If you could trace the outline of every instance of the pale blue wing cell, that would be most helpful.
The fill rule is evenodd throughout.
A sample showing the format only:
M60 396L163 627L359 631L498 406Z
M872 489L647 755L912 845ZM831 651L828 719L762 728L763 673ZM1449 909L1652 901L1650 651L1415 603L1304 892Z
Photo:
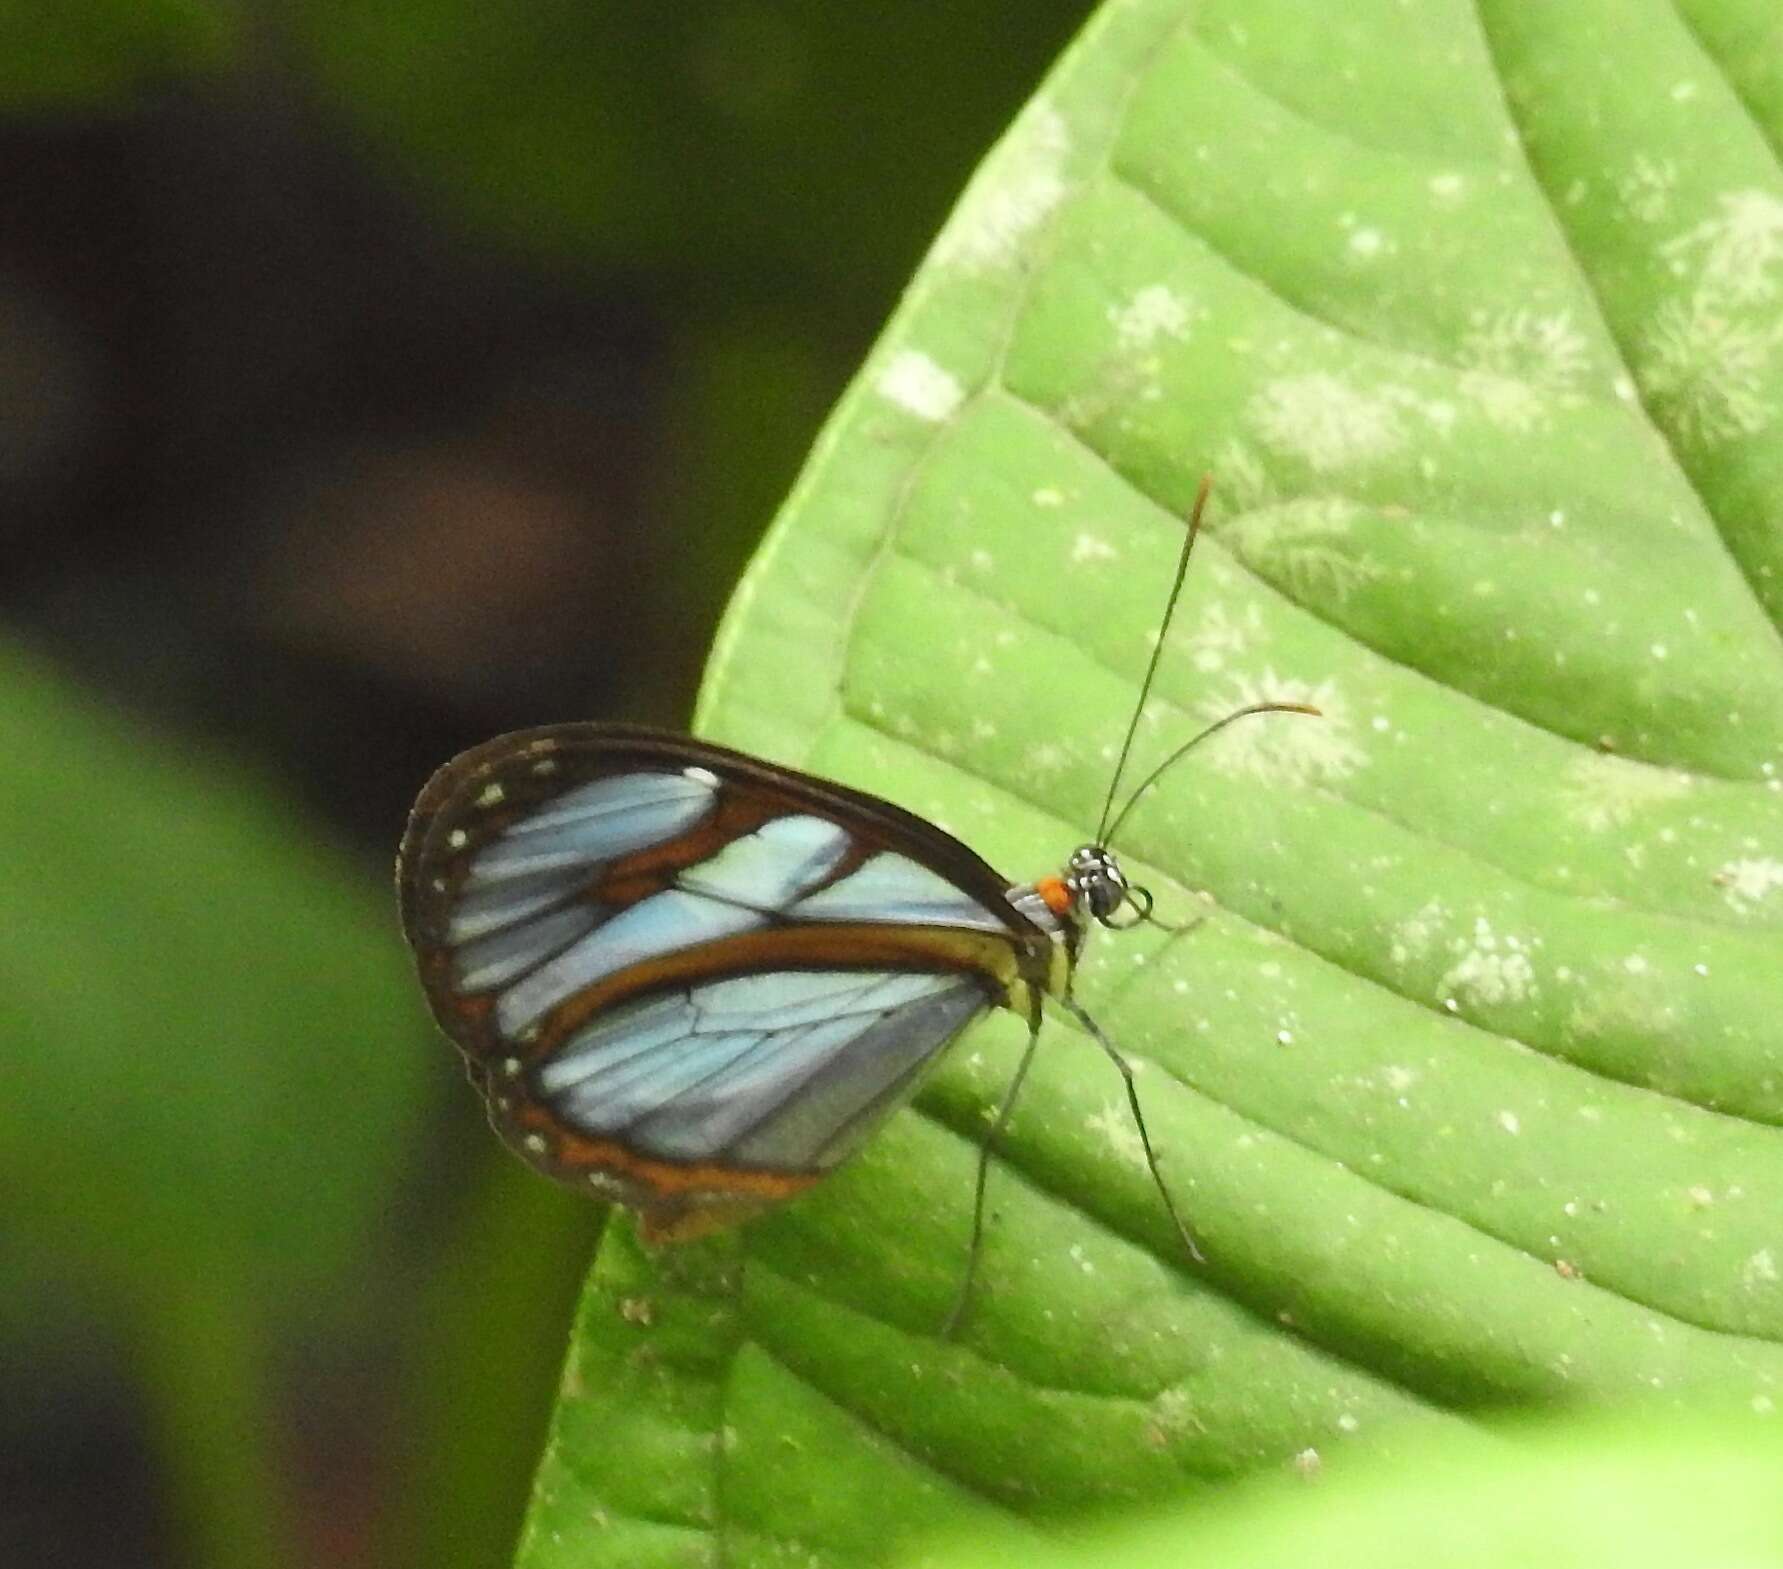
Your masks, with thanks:
M463 893L451 912L447 930L448 941L454 944L466 943L513 926L563 903L587 886L589 878L586 869L574 868L500 882Z
M625 1063L673 1043L687 1032L687 1005L684 993L676 993L616 1008L573 1034L537 1071L537 1084L548 1097L570 1090L594 1074Z
M825 819L801 815L772 818L752 833L737 838L712 857L681 872L676 880L683 889L763 909L779 910L827 876L849 851L850 837L845 829Z
M514 1037L565 1000L601 980L631 966L710 941L765 926L768 918L759 912L676 889L653 895L622 911L501 993L496 1004L497 1023L506 1035Z
M592 869L599 864L670 840L692 828L712 810L718 796L718 779L702 768L677 773L635 773L603 779L575 788L541 809L515 821L473 857L465 885L472 889L538 873L567 869Z
M447 940L454 947L455 983L460 992L475 993L507 985L556 957L571 943L592 931L610 912L586 896L592 881L612 859L668 841L698 824L712 809L717 797L717 778L701 768L679 773L640 773L599 780L575 789L511 825L475 854L447 924Z
M595 927L600 913L589 903L574 903L531 919L521 926L512 926L460 945L453 952L457 990L470 995L504 985L557 954Z
M951 926L1007 934L1009 929L1004 920L933 871L901 855L885 851L872 857L854 873L790 906L788 913L799 919L826 922L856 921Z
M562 1121L592 1136L618 1138L641 1153L680 1162L719 1158L770 1170L821 1170L835 1163L883 1114L902 1099L924 1067L991 998L972 975L920 972L824 971L767 973L711 982L625 1007L574 1036L538 1074L537 1086Z
M990 996L976 980L955 976L949 985L884 1016L824 1064L728 1150L728 1158L740 1166L780 1170L829 1170L853 1151L891 1111L904 1102L954 1038L990 1005Z

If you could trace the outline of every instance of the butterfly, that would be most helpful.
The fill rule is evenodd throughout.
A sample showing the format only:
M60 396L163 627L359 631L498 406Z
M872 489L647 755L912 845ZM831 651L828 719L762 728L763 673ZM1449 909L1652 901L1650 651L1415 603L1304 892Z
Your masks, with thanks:
M710 743L635 726L573 721L499 736L449 761L422 790L402 839L397 875L402 924L434 1016L461 1051L498 1132L523 1159L548 1176L633 1209L649 1242L681 1241L745 1219L814 1187L904 1103L960 1032L991 1007L1010 1008L1029 1024L1028 1044L980 1154L966 1282L948 1328L964 1308L983 1227L988 1162L1031 1064L1049 998L1086 1029L1121 1072L1148 1166L1190 1257L1201 1257L1160 1174L1128 1062L1074 997L1073 980L1088 931L1154 919L1150 892L1130 884L1108 843L1134 804L1180 756L1227 724L1256 712L1317 712L1298 703L1259 703L1230 713L1169 754L1114 814L1113 804L1165 640L1160 631L1096 833L1053 875L1013 884L959 839L889 800ZM1207 495L1205 482L1192 512L1163 623L1179 597Z

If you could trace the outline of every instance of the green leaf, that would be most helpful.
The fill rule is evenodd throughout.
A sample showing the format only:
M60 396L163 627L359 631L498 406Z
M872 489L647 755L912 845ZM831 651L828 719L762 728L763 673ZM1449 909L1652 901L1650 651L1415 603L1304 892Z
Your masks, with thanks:
M1342 1475L1324 1477L1314 1456L1302 1457L1299 1476L1268 1478L1209 1505L1089 1533L1067 1547L1037 1551L1030 1542L1016 1551L980 1541L921 1555L923 1569L1171 1569L1186 1563L1217 1563L1229 1569L1282 1569L1310 1564L1391 1569L1440 1563L1455 1569L1520 1569L1534 1561L1560 1569L1669 1569L1681 1563L1717 1569L1783 1564L1783 1517L1775 1484L1783 1454L1774 1432L1750 1422L1714 1428L1701 1422L1657 1432L1575 1422L1531 1426L1517 1448L1476 1438L1443 1444L1407 1463L1364 1465Z
M1208 1263L1187 1263L1137 1155L1116 1075L1078 1031L1054 1024L997 1163L975 1305L956 1344L935 1335L962 1277L977 1145L1021 1050L1020 1022L1000 1015L962 1042L918 1102L823 1189L730 1238L649 1258L615 1225L590 1280L520 1562L528 1566L888 1561L948 1517L1040 1522L1201 1491L1308 1450L1405 1454L1499 1406L1721 1399L1771 1410L1783 1385L1783 643L1783 483L1783 124L1776 33L1742 32L1738 7L1655 3L1358 5L1316 19L1296 0L1118 0L1104 8L981 170L811 460L732 608L706 686L702 732L886 794L967 839L1016 879L1051 870L1095 825L1200 474L1216 474L1215 505L1139 736L1142 767L1208 720L1262 697L1316 702L1325 717L1248 719L1184 761L1131 817L1117 845L1180 933L1096 934L1080 978L1082 999L1136 1062L1149 1126Z

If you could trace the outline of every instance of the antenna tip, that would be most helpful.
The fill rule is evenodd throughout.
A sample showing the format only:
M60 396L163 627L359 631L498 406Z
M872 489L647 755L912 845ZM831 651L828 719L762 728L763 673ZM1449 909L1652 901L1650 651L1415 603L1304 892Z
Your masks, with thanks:
M1203 513L1209 499L1213 483L1213 475L1209 472L1204 472L1199 482L1189 513L1189 520L1191 535L1197 530Z

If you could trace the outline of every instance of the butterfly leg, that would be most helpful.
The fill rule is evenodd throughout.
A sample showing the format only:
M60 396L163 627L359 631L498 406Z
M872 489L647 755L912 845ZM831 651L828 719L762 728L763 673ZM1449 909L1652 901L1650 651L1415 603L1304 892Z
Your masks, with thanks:
M984 1233L989 1166L995 1147L1011 1119L1016 1102L1037 1050L1042 1019L1039 992L1034 992L1028 1040L1016 1070L1005 1092L996 1116L981 1146L977 1165L972 1226L965 1270L958 1295L941 1328L941 1339L952 1339L965 1314L971 1295Z
M1069 995L1057 1000L1086 1030L1114 1064L1124 1080L1132 1116L1140 1138L1148 1169L1189 1256L1196 1263L1205 1265L1206 1261L1181 1217L1171 1194L1161 1174L1143 1114L1131 1065L1107 1037L1091 1015Z

